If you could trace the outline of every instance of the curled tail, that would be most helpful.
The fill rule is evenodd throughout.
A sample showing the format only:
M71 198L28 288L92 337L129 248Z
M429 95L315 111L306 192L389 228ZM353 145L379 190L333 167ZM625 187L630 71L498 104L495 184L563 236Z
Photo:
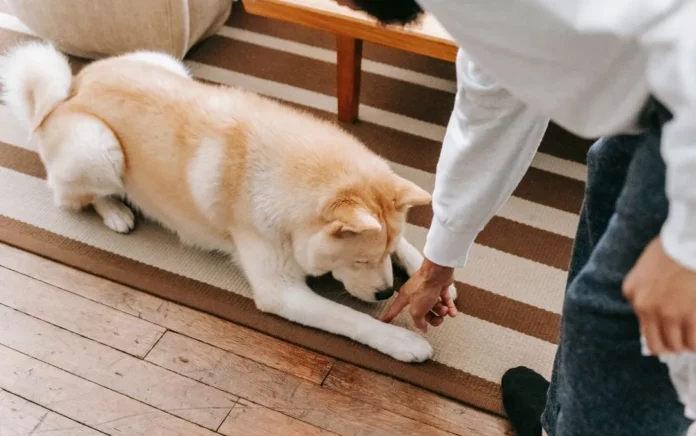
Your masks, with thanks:
M39 126L50 112L59 104L68 98L71 90L72 80L72 72L67 58L51 45L47 43L33 42L20 45L10 50L0 58L0 85L2 89L2 98L6 104L17 118L33 131Z

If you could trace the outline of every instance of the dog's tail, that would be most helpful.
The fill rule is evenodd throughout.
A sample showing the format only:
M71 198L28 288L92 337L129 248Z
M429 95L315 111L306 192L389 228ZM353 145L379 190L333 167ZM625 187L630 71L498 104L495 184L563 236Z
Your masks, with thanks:
M5 103L19 120L26 123L28 128L35 130L55 107L68 98L71 91L73 77L68 59L50 44L34 42L13 47L0 59L0 85L2 89L2 97Z

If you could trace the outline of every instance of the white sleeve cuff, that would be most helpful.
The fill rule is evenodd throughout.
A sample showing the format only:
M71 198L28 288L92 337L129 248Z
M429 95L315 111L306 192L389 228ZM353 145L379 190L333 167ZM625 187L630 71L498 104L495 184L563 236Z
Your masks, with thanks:
M442 225L437 218L433 218L431 226L428 233L424 249L424 254L427 259L438 265L455 268L463 267L466 263L473 243L479 232L453 232Z

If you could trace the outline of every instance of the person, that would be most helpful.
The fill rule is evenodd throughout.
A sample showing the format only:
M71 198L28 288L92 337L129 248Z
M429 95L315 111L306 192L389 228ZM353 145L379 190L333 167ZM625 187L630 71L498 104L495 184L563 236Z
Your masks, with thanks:
M511 368L502 378L503 405L518 436L613 435L684 435L690 426L665 367L655 356L696 349L696 188L696 14L696 0L500 0L336 0L342 4L366 12L386 24L408 24L425 10L434 15L461 47L456 63L458 89L437 169L433 200L434 218L425 244L423 265L402 288L383 318L387 323L407 306L418 327L438 326L457 313L447 308L446 285L452 282L454 269L465 265L473 240L513 191L530 164L550 120L579 136L599 138L587 154L588 182L573 251L562 314L561 336L550 383L528 368ZM641 354L642 337L653 356Z

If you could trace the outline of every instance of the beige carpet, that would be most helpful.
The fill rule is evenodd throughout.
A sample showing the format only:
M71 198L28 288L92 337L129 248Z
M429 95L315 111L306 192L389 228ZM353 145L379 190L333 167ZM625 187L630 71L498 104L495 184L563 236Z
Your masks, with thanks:
M0 240L113 280L189 305L312 349L393 376L481 408L501 413L498 384L505 369L522 364L549 376L555 351L567 264L584 187L585 167L581 163L588 144L551 127L532 167L512 197L477 240L468 266L456 272L460 294L458 305L463 314L427 334L436 351L432 362L418 365L405 365L343 338L306 328L257 311L250 299L250 289L238 270L222 257L182 247L171 235L152 223L140 221L135 232L124 237L107 230L93 213L75 214L55 209L43 180L44 171L35 152L27 148L24 132L19 131L6 108L0 105ZM347 128L392 162L396 171L432 191L439 148L454 97L453 65L384 48L367 45L364 69L361 122ZM335 117L334 81L335 55L331 36L235 12L225 29L190 52L189 64L198 78L248 89L300 106L324 118ZM412 212L406 234L415 245L422 248L432 214L429 208ZM0 11L0 51L18 40L31 38L14 18ZM315 289L330 296L339 294L334 282L318 281ZM377 316L384 306L369 306L350 300L343 302Z

